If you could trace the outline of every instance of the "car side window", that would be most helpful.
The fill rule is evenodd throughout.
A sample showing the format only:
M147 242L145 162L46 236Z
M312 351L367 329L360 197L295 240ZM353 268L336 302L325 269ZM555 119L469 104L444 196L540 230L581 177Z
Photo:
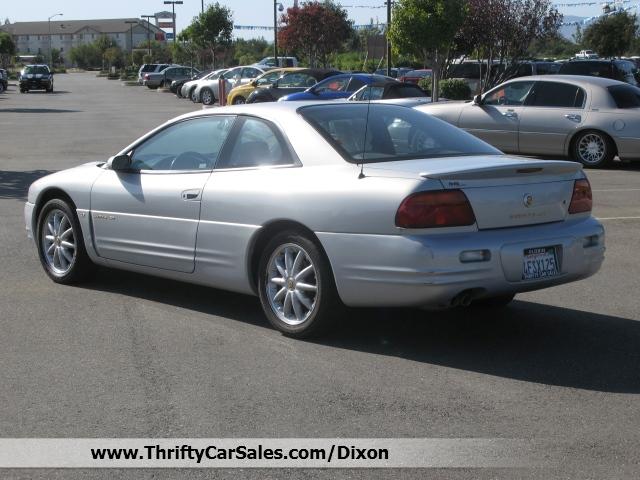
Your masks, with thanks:
M296 87L309 87L315 85L317 79L307 74L294 72L284 75L278 82L278 86L283 88Z
M252 79L257 77L260 73L257 69L251 68L244 68L243 70L242 77Z
M348 86L347 91L356 91L358 90L365 85L364 81L356 77L352 77L350 81Z
M281 72L271 72L267 74L264 75L257 80L257 84L258 86L262 86L269 85L273 83L278 79L281 74Z
M240 119L241 123L235 137L235 141L230 154L218 162L215 169L260 167L282 165L287 165L293 163L290 153L281 134L273 124L261 119L250 117Z
M321 82L315 88L316 93L330 92L337 92L346 90L346 88L349 82L349 77L342 78L330 78Z
M486 95L482 103L483 105L508 106L516 106L523 105L534 83L530 81L524 81L522 82L515 82L499 87Z
M586 96L584 90L577 86L569 84L556 82L537 82L527 100L526 105L533 107L553 107L576 108L583 108Z
M198 170L209 170L213 168L220 152L235 120L234 116L221 116L216 115L191 119L179 122L162 130L134 149L132 156L131 169L140 171L151 170L173 170L177 171Z

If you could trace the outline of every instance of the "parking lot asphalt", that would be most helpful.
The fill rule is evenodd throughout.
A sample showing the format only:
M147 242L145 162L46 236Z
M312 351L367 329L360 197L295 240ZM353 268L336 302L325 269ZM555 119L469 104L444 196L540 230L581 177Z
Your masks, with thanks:
M15 85L0 97L0 326L0 437L462 437L538 439L549 443L549 469L509 470L456 469L412 470L20 470L0 472L1 478L390 478L639 478L640 468L640 280L640 165L616 165L608 170L588 171L595 197L594 215L602 219L607 231L606 261L598 275L580 282L518 296L510 307L491 316L474 313L391 310L355 310L337 331L319 341L299 341L286 338L269 327L255 298L104 268L91 282L73 287L56 285L45 276L24 230L23 205L29 183L45 174L88 161L103 160L154 126L200 106L168 94L80 73L55 76L56 93L18 93Z

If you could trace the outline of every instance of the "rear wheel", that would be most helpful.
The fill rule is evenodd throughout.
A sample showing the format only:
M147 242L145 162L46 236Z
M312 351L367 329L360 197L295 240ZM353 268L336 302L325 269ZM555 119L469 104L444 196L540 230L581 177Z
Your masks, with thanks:
M52 199L44 205L38 217L36 236L40 261L47 275L56 283L69 284L83 280L91 273L94 267L86 252L79 223L72 208L64 201L60 199Z
M573 142L573 150L572 155L574 160L580 162L586 167L599 168L607 166L612 162L615 155L615 146L609 137L600 131L592 130L580 132Z
M263 310L272 325L286 335L301 338L317 335L326 330L338 317L342 311L342 304L339 298L329 263L324 254L312 239L302 232L288 231L276 235L268 244L262 254L259 265L258 282L259 295Z
M232 105L233 104L235 105L240 104L245 104L246 102L245 98L239 95L233 99Z
M208 88L203 88L201 92L201 100L204 105L211 105L215 103L215 97L212 90Z
M5 89L4 83L0 82L0 93L2 93L6 90Z

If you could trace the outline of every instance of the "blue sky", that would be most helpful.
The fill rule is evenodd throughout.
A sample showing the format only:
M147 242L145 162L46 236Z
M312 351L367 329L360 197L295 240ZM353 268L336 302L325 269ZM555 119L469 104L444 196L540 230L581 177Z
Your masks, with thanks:
M137 17L143 14L151 14L163 10L171 5L164 5L162 0L3 0L0 15L2 22L7 17L12 21L33 21L46 20L48 16L61 12L65 14L60 21L83 19ZM273 21L273 0L223 0L219 2L230 8L234 14L234 22L239 25L270 25ZM188 25L194 16L200 12L202 0L184 0L184 5L176 5L176 14L178 31ZM357 24L369 23L370 18L378 19L383 22L387 13L384 8L347 8L351 19ZM593 6L565 7L559 9L566 15L591 16L600 14L600 5ZM384 5L384 0L342 0L340 4L376 7ZM245 31L235 30L237 36L248 38L263 36L269 38L273 32L263 30ZM293 5L293 0L280 0L286 8ZM581 0L558 0L558 3L566 3L577 2ZM205 5L213 2L205 0Z

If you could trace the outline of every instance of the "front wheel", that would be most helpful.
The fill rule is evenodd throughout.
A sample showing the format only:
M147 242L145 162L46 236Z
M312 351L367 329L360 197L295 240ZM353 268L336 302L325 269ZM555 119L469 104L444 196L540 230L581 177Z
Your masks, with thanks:
M573 150L572 155L574 160L580 162L586 167L599 168L607 166L612 162L615 155L615 146L608 136L598 131L591 130L579 133L573 144Z
M64 201L60 199L52 199L44 205L38 217L36 236L40 261L47 275L56 283L69 284L83 280L93 269L93 264L87 255L78 221L72 208Z
M6 90L5 89L4 83L0 82L0 93L2 93Z
M201 92L201 99L203 104L206 105L211 105L215 103L215 97L212 90L208 88L204 88Z
M239 95L238 94L233 100L232 104L236 105L241 104L245 104L246 102L245 98Z
M289 336L303 338L317 335L326 330L341 313L342 307L329 264L324 254L312 239L306 235L295 231L278 233L268 244L262 254L259 265L258 289L262 307L269 321L276 329Z

